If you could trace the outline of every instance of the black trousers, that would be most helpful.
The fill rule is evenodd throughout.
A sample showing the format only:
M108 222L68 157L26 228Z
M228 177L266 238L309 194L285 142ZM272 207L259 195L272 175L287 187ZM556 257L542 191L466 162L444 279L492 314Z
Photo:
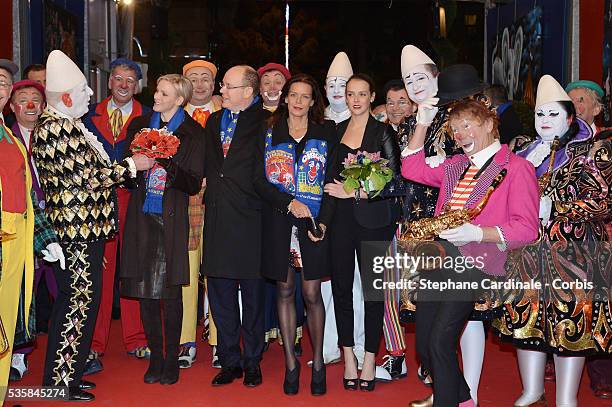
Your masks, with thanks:
M415 319L416 327L416 350L423 367L429 371L433 380L434 406L439 407L445 407L456 406L460 403L471 399L470 389L459 366L458 353L458 346L461 335L469 318L473 311L475 302L479 295L481 290L432 290L420 289L418 293ZM420 278L436 282L450 281L459 282L481 282L482 274L473 268L458 274L452 270L437 270L420 272ZM450 244L444 244L448 250Z
M594 390L603 390L612 391L612 357L609 355L604 355L600 356L593 356L587 357L586 365L588 374L590 378L591 388Z
M330 242L332 253L332 266L331 279L339 346L354 347L354 336L353 285L355 266L355 250L357 255L364 294L365 322L365 351L373 353L378 352L382 332L384 313L384 298L382 292L374 292L372 282L374 278L373 267L373 257L378 256L384 256L396 229L395 224L375 229L368 229L359 225L354 218L352 209L336 211L330 230ZM364 242L378 242L374 247Z
M58 295L53 307L50 324L43 380L43 385L50 386L78 386L80 382L89 353L101 297L102 271L102 264L105 241L101 240L93 243L81 243L61 244L66 260L66 270L61 270L57 264L54 265L55 275L58 286Z
M155 299L139 298L141 317L148 344L151 350L151 357L155 356L160 359L175 359L178 364L179 346L183 313L182 300L182 293L179 297L174 299ZM165 339L165 356L163 351L164 337ZM162 307L163 309L163 325L162 322Z
M232 368L240 366L244 368L256 367L260 363L264 345L264 279L232 279L208 277L207 279L210 308L217 328L217 352L221 366L225 368ZM242 323L240 319L240 311L238 302L239 286L242 303ZM241 353L240 342L241 333L245 350Z

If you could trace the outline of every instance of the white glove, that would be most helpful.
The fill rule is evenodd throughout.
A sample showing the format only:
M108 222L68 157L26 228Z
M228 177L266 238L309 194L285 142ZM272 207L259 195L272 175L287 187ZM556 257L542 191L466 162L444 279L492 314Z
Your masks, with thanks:
M423 103L418 105L418 109L416 119L418 124L421 124L425 126L429 126L432 122L436 115L438 111L438 107L436 105L440 99L435 97L431 97L423 102Z
M429 166L431 168L435 168L442 164L445 160L446 158L447 157L439 155L435 155L437 156L425 157L425 161Z
M62 270L65 270L65 259L63 251L61 247L58 243L50 243L46 248L46 250L42 250L42 254L44 255L43 259L49 262L55 262L59 260L60 266Z
M469 223L465 223L458 227L446 230L442 232L437 236L448 241L452 243L456 246L462 246L468 243L472 242L476 242L481 243L483 236L483 231L481 227Z
M547 196L543 196L540 201L539 212L539 217L541 220L542 225L545 225L549 223L552 207L552 202L551 198Z

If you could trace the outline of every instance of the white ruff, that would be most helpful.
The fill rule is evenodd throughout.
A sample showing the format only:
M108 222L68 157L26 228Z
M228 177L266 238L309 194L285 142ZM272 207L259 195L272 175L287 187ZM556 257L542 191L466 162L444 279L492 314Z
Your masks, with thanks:
M536 148L529 153L526 159L533 164L535 168L539 167L546 158L550 155L551 151L551 144L544 142L540 142Z
M330 106L327 106L324 113L325 117L325 119L332 120L337 124L350 118L351 114L349 109L348 108L342 112L338 113L331 109Z
M106 165L110 165L110 159L102 144L93 133L90 132L80 120L76 120L75 125L83 134L85 138L88 143L98 154L102 160Z

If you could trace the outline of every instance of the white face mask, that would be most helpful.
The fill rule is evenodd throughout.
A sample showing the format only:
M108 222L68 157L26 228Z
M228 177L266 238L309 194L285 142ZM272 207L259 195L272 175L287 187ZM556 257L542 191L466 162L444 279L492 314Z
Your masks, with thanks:
M422 64L414 67L407 72L403 73L403 80L410 99L418 105L429 98L433 97L437 94L438 88L437 77L434 77L430 71Z
M561 103L557 102L551 102L543 105L536 109L535 116L535 127L538 134L543 141L548 142L552 142L556 136L561 137L569 130L568 115Z
M85 115L88 111L88 107L90 98L93 94L93 91L88 87L86 82L83 82L68 92L73 106L68 107L60 100L57 106L53 106L54 108L67 115L74 118L79 118Z
M345 95L346 86L347 82L347 78L337 77L328 77L326 80L326 95L332 110L338 113L342 112L348 109L346 102Z

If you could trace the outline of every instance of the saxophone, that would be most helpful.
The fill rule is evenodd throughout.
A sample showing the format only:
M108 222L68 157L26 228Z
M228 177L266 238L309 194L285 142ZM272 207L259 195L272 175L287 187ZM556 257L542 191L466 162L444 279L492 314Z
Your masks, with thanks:
M558 136L555 137L551 146L551 151L549 164L547 170L538 180L539 190L540 196L542 196L546 188L549 186L552 176L554 164L556 152L558 148L560 142Z
M436 216L403 223L403 231L400 236L400 241L406 242L409 241L433 241L438 235L442 231L460 226L465 223L471 221L478 216L486 205L491 195L503 180L507 173L507 169L502 169L486 192L484 196L474 208L455 210L449 211Z

